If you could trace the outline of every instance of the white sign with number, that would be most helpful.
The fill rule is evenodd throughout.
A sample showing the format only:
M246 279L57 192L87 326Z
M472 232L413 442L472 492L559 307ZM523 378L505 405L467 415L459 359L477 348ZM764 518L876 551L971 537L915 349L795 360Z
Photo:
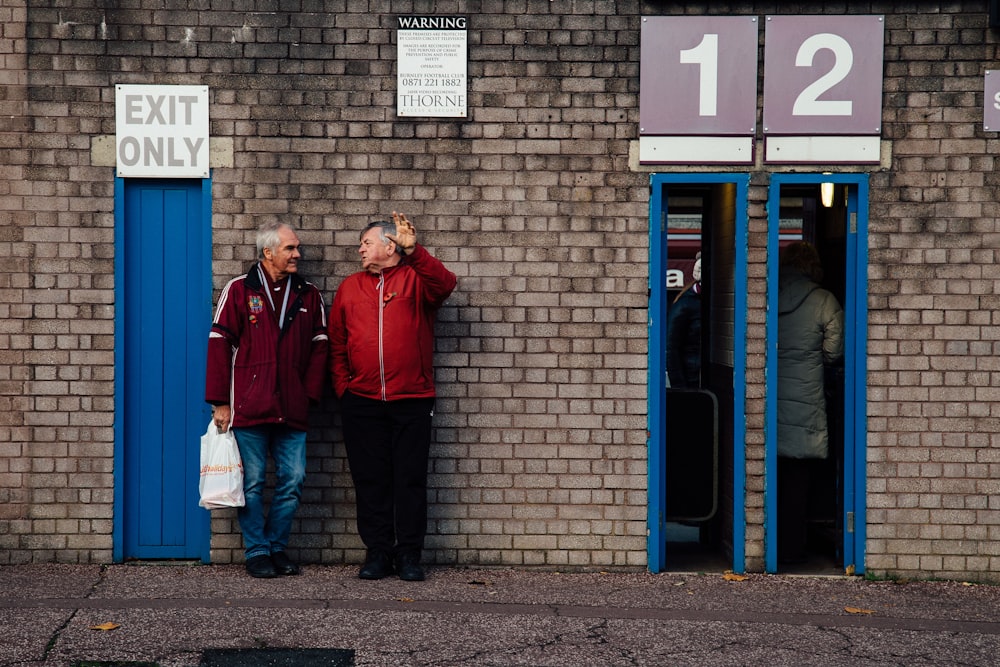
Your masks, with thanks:
M660 16L643 18L641 36L640 95L640 163L751 163L753 158L753 144L756 124L758 25L756 17Z
M772 162L878 162L881 129L884 23L883 16L768 16L765 23L763 131L766 140L764 160Z

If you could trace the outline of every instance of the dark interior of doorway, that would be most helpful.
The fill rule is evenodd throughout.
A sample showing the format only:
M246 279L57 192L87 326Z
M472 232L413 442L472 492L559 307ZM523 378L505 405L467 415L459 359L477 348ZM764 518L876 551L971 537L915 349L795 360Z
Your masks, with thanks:
M665 529L664 570L676 572L724 572L732 567L732 472L733 366L726 344L731 344L733 299L735 232L735 189L732 184L668 184L662 198L667 204L667 302L666 351L669 386L665 396ZM697 314L697 326L692 325L692 310ZM700 284L694 272L696 264L700 270ZM678 361L678 350L684 350L684 360Z
M825 388L830 452L828 459L812 460L807 496L804 500L806 508L806 550L803 558L787 562L779 557L778 572L800 574L842 574L844 559L843 549L844 415L844 369L842 365L826 368ZM823 185L816 183L799 185L783 184L780 194L779 248L794 241L804 240L813 244L820 255L824 277L821 287L831 291L843 307L846 293L847 186L841 185L829 189L824 202Z

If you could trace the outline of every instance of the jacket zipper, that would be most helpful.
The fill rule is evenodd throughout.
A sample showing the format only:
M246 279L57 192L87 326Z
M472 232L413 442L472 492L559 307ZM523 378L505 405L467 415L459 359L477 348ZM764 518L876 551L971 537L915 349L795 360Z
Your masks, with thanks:
M386 389L383 339L384 295L384 275L380 273L378 285L378 333L378 347L380 378L380 385L382 400L386 401Z
M234 364L231 385L231 391L230 404L232 408L231 424L235 419L235 412L234 397L235 375L235 363ZM248 385L245 394L248 395L253 388L258 374L254 373L249 384ZM234 362L235 362L235 354L234 356ZM238 407L243 407L243 405Z

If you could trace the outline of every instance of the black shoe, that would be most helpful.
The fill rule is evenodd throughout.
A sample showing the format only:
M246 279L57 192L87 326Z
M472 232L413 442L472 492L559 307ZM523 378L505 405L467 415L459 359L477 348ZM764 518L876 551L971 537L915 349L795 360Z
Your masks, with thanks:
M361 568L358 575L360 579L373 580L381 579L393 573L392 563L389 557L385 552L374 550L370 550L367 555L365 563Z
M260 578L274 578L278 576L277 572L270 556L266 555L262 555L253 557L246 561L246 570L251 577Z
M292 576L300 574L300 567L290 559L284 551L271 553L271 559L273 562L274 568L279 575L288 576Z
M406 581L423 581L425 578L425 573L419 562L419 555L414 553L404 553L396 558L396 570L400 579Z

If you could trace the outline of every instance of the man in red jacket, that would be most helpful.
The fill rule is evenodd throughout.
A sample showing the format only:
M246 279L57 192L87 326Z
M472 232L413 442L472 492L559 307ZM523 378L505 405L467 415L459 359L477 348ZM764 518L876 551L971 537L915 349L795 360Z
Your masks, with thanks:
M420 581L425 577L420 561L426 530L427 512L426 483L434 404L433 331L436 313L456 286L457 277L416 241L416 231L405 215L393 213L393 222L375 221L362 230L359 249L363 270L346 278L337 290L331 309L329 328L331 348L330 367L335 394L341 399L343 431L356 497L358 531L368 553L358 576L363 579L381 579L395 571L403 580Z
M244 469L245 506L237 511L243 537L247 570L250 576L264 578L299 574L299 567L285 554L294 517L299 505L306 466L306 436L309 407L322 399L329 345L323 299L317 288L297 275L301 244L292 226L280 223L267 223L257 232L258 263L245 275L231 280L221 292L209 339L205 400L214 405L213 419L221 432L233 427ZM275 461L275 487L269 511L265 516L263 497L269 453Z

